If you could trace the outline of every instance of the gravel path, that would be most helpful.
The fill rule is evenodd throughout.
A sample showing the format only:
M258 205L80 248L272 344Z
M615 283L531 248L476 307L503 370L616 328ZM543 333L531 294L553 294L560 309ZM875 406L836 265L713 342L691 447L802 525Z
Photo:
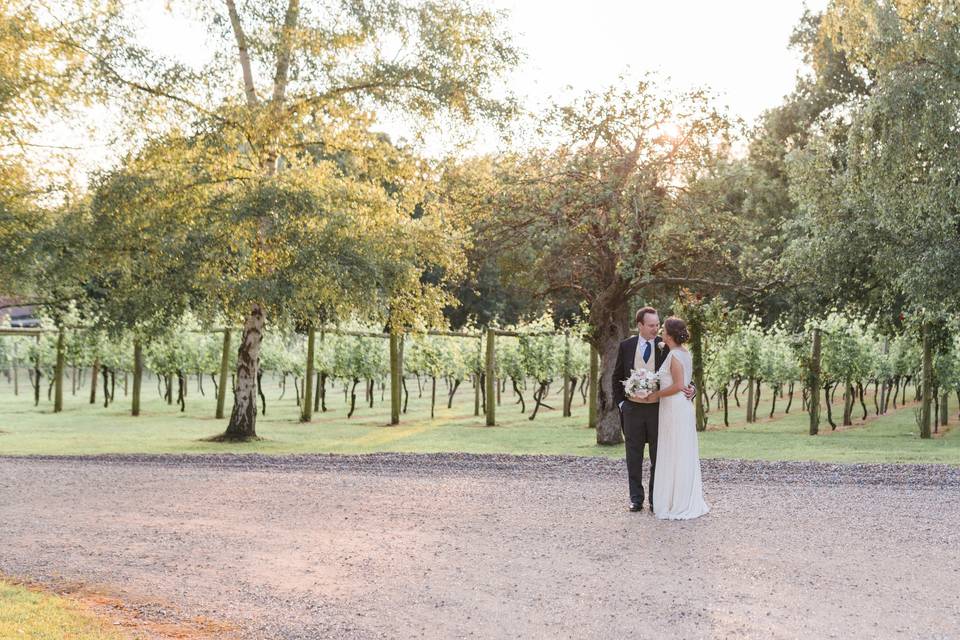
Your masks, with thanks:
M203 616L237 623L249 638L944 638L960 636L960 468L937 465L851 465L703 461L703 476L712 514L693 522L666 522L627 512L624 462L593 458L383 454L368 456L111 456L80 458L0 458L0 573L50 584L81 583L109 591L157 616Z

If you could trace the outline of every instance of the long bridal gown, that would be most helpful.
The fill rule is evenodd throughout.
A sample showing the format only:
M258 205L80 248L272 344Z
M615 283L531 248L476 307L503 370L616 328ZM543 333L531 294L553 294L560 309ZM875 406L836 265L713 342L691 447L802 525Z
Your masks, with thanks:
M656 474L652 502L657 519L694 519L709 512L709 506L704 502L698 446L698 438L695 425L695 406L681 392L659 400L659 418ZM682 365L685 385L689 385L692 378L692 359L689 351L676 349L669 352L660 369L660 388L667 388L673 384L670 365L674 358Z

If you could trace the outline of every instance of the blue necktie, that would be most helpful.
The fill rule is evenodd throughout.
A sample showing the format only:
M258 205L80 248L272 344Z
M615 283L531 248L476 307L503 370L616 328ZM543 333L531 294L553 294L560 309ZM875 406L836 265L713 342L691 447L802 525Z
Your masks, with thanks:
M645 347L644 351L643 360L644 362L648 361L650 354L651 349L651 345L649 341L645 341Z

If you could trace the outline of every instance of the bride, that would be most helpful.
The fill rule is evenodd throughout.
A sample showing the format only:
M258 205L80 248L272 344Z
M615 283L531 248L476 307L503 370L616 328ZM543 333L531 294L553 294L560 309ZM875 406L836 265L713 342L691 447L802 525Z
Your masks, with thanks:
M656 473L652 501L654 513L658 519L693 519L705 514L710 510L703 497L694 405L680 391L691 382L693 368L691 354L683 345L691 338L683 320L672 316L665 321L663 339L670 351L659 369L660 390L647 396L646 402L659 402L659 417Z

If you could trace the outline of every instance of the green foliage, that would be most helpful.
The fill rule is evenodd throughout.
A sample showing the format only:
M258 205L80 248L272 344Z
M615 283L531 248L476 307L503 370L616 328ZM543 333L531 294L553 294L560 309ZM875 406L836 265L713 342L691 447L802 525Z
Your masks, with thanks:
M730 123L701 90L675 95L647 77L635 83L624 83L601 94L589 93L571 104L553 106L541 124L545 139L557 139L557 146L501 158L494 167L487 200L493 204L488 224L490 238L514 256L512 277L531 283L528 288L562 302L585 302L594 328L622 324L629 299L639 294L650 296L669 285L688 280L712 280L732 272L731 254L721 246L727 215L714 190L687 188L709 173L725 150Z
M507 337L502 337L497 339L496 345L495 364L498 377L511 380L519 384L527 378L527 371L519 340Z
M776 389L800 379L801 375L800 361L794 345L795 337L778 326L768 332L761 348L760 359L759 378Z
M554 334L553 319L545 314L538 318L514 328L521 334L519 338L519 353L526 375L541 384L550 382L562 375L564 366L564 348L563 337ZM548 335L535 335L544 333Z
M791 192L803 211L789 258L791 272L821 286L837 302L854 300L884 314L901 308L926 315L928 320L943 319L960 307L955 284L960 277L960 213L955 205L960 131L955 124L960 93L960 75L956 54L960 44L957 26L960 16L955 2L850 2L832 1L816 26L817 39L840 54L835 67L849 76L868 80L861 91L849 93L833 118L814 129L813 142L802 152L795 153L789 163Z
M444 349L445 343L430 336L419 336L410 340L405 355L404 363L405 369L417 375L423 375L433 378L442 377L448 369L449 354Z
M380 338L349 336L339 336L335 341L333 349L333 372L335 377L344 379L383 380L389 376L389 357L387 340Z
M261 344L260 360L263 370L303 377L306 365L306 353L305 342L301 336L286 334L279 331L272 331L266 333Z
M61 169L68 165L59 149L51 148L49 140L38 139L54 122L74 127L82 126L73 116L79 103L95 99L99 91L88 82L94 67L91 57L74 45L76 39L88 37L102 28L112 9L106 3L83 0L61 3L39 3L26 0L4 0L0 5L0 280L6 294L47 296L51 292L38 288L29 278L35 260L46 258L34 250L34 236L50 228L57 218L54 203L63 198L69 187Z
M722 341L711 341L712 346L706 359L706 367L708 379L724 386L731 378L760 378L764 371L763 361L764 345L766 338L765 332L755 317L744 324L730 326ZM768 355L777 352L767 350Z
M873 328L860 318L832 312L816 324L823 330L821 368L824 383L833 382L865 382L874 368L872 362L875 353L876 341Z

